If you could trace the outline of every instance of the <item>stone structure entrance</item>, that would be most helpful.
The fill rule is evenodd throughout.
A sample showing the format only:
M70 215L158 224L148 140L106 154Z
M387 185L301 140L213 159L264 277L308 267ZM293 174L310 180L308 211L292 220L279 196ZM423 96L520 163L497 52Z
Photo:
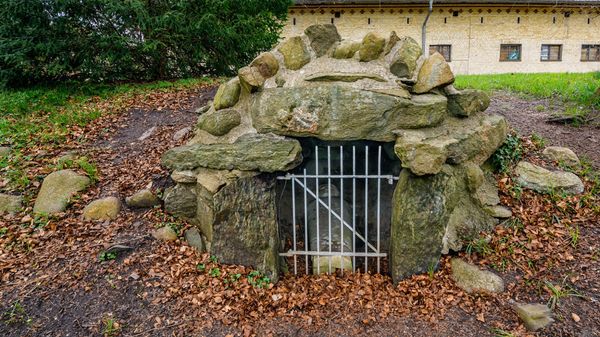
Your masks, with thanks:
M239 69L238 76L220 86L213 103L201 111L194 137L187 145L169 150L162 156L163 164L171 170L176 185L165 193L165 208L198 226L207 249L222 262L254 266L276 280L285 261L278 255L287 249L280 239L278 221L284 219L277 178L309 163L314 145L336 147L352 144L382 144L382 156L389 159L383 169L398 177L397 185L379 200L389 206L389 234L380 231L380 246L389 246L389 271L395 281L436 267L440 256L452 250L460 250L465 241L496 224L494 206L499 203L496 189L483 164L504 140L508 128L503 117L484 113L490 100L484 93L469 90L458 91L451 86L454 77L448 65L440 54L423 57L419 46L413 39L400 37L393 32L386 38L370 32L359 42L342 40L333 25L315 25L307 28L304 35L285 39L273 51L260 54L249 66ZM355 260L350 267L343 255L338 260L343 269L357 268ZM316 236L314 246L319 248L325 243ZM326 185L327 195L335 198L335 191ZM340 252L345 234L340 233ZM353 212L369 213L351 206ZM318 191L320 186L315 182L312 191ZM360 244L353 242L351 247L354 251ZM334 185L342 196L341 186ZM287 221L299 220L292 216Z

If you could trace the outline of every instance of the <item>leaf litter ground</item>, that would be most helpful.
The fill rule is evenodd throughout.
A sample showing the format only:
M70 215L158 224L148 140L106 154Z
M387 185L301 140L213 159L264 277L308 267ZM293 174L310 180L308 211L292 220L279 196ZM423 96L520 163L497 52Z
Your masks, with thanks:
M187 139L173 140L173 133L196 122L195 110L214 95L214 85L137 95L122 102L100 102L105 112L101 118L87 126L74 128L68 141L63 144L30 150L27 171L32 183L25 195L33 196L42 177L50 172L60 154L71 151L86 155L98 168L98 183L73 202L66 212L49 218L31 218L32 196L24 213L0 219L0 228L6 228L0 237L0 334L4 336L182 336L195 335L218 336L357 336L361 335L480 336L529 336L512 309L513 302L537 302L553 304L556 322L537 336L596 336L600 330L599 304L600 212L597 183L586 179L586 192L583 196L538 195L518 188L508 175L498 175L502 203L512 208L514 217L496 228L495 233L474 240L460 256L483 267L496 270L507 282L507 291L499 295L483 294L470 295L455 286L451 278L449 257L443 258L438 271L425 275L418 275L394 285L388 276L360 273L349 275L284 276L276 286L265 282L249 268L220 264L206 254L199 254L185 243L181 235L188 226L164 213L158 208L143 211L124 209L117 220L108 222L83 222L81 215L84 205L99 197L113 195L123 198L148 185L159 193L171 184L166 170L160 166L160 155L167 149L184 143ZM149 233L160 225L172 225L180 232L180 240L170 243L155 241ZM523 138L529 160L542 165L554 165L539 158L539 150L529 138ZM103 255L109 249L114 255Z

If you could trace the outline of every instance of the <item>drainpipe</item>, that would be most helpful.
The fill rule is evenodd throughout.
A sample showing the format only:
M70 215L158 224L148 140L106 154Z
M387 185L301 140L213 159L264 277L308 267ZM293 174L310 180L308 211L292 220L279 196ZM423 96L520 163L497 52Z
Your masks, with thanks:
M427 57L429 53L428 47L426 43L426 29L427 23L432 12L433 0L429 0L429 6L427 15L423 23L422 28L422 45L423 55Z

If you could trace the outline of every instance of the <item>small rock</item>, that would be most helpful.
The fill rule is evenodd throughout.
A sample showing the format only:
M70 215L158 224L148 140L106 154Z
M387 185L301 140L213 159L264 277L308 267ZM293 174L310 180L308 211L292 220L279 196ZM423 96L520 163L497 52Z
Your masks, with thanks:
M207 104L201 107L196 110L196 113L200 115L206 112L210 109L213 104L213 103L212 99L211 101L208 101Z
M205 250L204 243L203 243L201 235L197 227L193 227L185 231L184 235L186 240L190 246L195 248L200 252L204 252Z
M510 218L512 215L512 211L508 208L504 206L500 205L497 205L493 206L489 206L484 208L486 212L492 216L492 217L504 219L506 218Z
M580 320L580 318L577 314L573 313L572 314L572 318L575 322L579 322Z
M178 130L180 131L175 132L173 136L173 140L178 141L182 139L191 131L191 127L185 127L185 128Z
M569 166L580 166L580 161L578 157L571 149L563 147L550 146L545 148L543 152L543 156L550 160L560 162L558 163L563 163Z
M159 204L160 202L157 196L154 195L150 189L144 189L137 192L131 196L126 198L126 203L128 207L135 208L149 208Z
M484 291L485 292L499 293L504 291L504 282L499 276L489 271L481 270L478 267L468 263L458 258L451 259L452 271L452 276L457 285L469 293Z
M4 158L6 157L10 154L11 150L11 148L7 146L0 146L0 158Z
M84 208L83 212L83 216L85 220L112 220L116 219L120 210L121 205L119 199L115 197L107 197L93 201Z
M540 304L516 304L515 309L519 317L523 322L527 329L531 331L536 331L541 329L545 327L554 321L552 317L552 313L550 309L546 305Z
M175 182L180 183L195 183L197 180L196 174L194 171L188 170L184 170L186 171L174 171L171 175L171 177Z
M156 126L154 126L144 132L138 139L140 141L142 141L150 137L156 130L157 129Z
M515 170L517 177L516 181L523 186L540 193L550 193L554 191L561 191L568 194L581 194L584 190L584 185L578 176L570 172L558 171L551 171L522 160L518 164Z
M87 177L79 174L72 170L61 170L49 174L44 180L34 205L33 212L49 214L63 212L66 208L70 199L75 193L83 190L89 186L92 181Z
M238 102L241 90L241 86L238 78L236 77L226 83L222 84L217 91L215 95L213 104L216 111L217 110L232 107Z
M155 230L152 234L153 237L158 240L167 241L173 241L177 240L177 233L169 226L165 226Z
M22 207L22 196L16 195L12 195L0 193L0 214L5 213L15 213L19 211Z
M28 223L32 221L34 219L28 214L26 215L22 218L21 218L20 222L23 223Z

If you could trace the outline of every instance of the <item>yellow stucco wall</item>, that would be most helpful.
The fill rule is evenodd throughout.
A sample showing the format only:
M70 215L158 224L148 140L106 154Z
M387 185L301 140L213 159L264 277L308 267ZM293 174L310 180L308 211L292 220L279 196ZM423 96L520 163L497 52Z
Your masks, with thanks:
M435 8L429 20L427 31L427 44L452 44L451 67L456 74L474 74L520 72L587 72L600 70L600 62L581 62L581 44L600 44L600 14L597 8L580 9L576 8L532 7L438 7ZM343 39L360 40L367 32L377 32L387 37L390 31L395 30L399 36L408 35L421 44L421 27L426 15L424 7L393 7L379 8L324 7L320 8L292 8L284 32L284 36L300 35L310 24L331 23L332 17ZM522 44L522 56L520 62L499 62L500 44ZM541 44L562 44L562 61L552 62L540 62ZM334 11L342 12L339 18L334 18ZM453 16L451 11L461 11L457 17ZM565 17L564 11L571 11L570 17Z

